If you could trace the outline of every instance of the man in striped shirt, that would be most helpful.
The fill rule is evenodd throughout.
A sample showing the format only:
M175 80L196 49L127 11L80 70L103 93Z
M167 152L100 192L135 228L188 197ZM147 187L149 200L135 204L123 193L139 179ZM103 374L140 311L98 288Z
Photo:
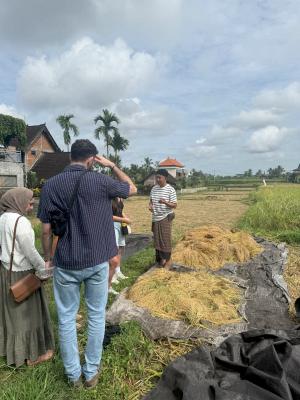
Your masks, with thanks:
M61 173L48 180L43 187L40 202L38 216L42 222L42 240L46 264L51 266L51 244L52 240L51 219L52 213L57 210L66 213L69 207L75 186L79 182L77 193L72 206L69 211L67 228L63 236L59 238L53 261L54 267L54 293L58 316L59 335L61 354L67 376L71 384L77 387L81 385L81 375L84 375L86 388L97 385L98 379L105 325L105 308L107 304L109 259L117 255L118 251L116 244L112 216L111 199L117 197L125 198L136 193L136 188L131 179L112 162L102 157L98 157L96 147L88 140L76 140L71 147L71 164ZM76 332L76 316L80 302L80 287L83 282L85 289L85 300L88 312L88 337L85 352L85 363L81 369ZM90 170L95 162L105 167L110 168L116 179Z
M154 238L154 244L156 252L156 261L158 266L169 268L171 265L171 242L172 236L171 234L172 222L175 216L174 210L177 206L177 198L175 189L167 183L168 172L164 169L159 169L156 174L156 185L151 189L150 198L149 209L152 213L152 230Z

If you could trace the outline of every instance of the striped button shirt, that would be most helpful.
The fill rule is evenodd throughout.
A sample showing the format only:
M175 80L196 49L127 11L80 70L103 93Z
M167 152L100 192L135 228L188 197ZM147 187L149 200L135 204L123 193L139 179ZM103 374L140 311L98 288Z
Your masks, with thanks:
M95 172L90 171L82 176L77 194L70 213L70 219L66 232L63 237L59 239L53 262L54 265L65 269L78 270L97 265L106 261L117 254L118 250L116 244L115 236L112 217L112 210L111 199L115 197L127 198L129 195L129 184L121 182L105 175ZM66 168L63 172L49 179L45 184L42 189L39 207L38 216L43 223L50 223L50 212L58 209L64 211L68 208L75 185L78 178L84 170L84 167L78 164L72 164Z
M160 204L159 201L161 199L167 200L165 201L175 203L177 202L177 198L175 189L171 185L167 184L163 187L158 186L160 185L155 185L151 190L150 197L153 209L152 220L155 222L160 221L168 215L174 211L173 209L164 204Z

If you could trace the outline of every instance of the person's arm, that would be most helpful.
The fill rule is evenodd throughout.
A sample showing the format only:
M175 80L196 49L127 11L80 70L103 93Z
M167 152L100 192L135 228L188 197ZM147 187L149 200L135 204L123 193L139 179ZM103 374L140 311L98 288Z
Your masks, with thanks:
M130 177L129 177L111 161L102 156L96 156L94 160L104 167L106 167L110 168L119 181L123 182L127 182L129 185L129 196L131 196L137 193L137 189Z
M148 208L151 213L153 213L153 205L151 197L149 203Z
M17 238L20 249L27 259L32 266L34 270L43 270L45 267L45 262L35 247L34 240L34 236L31 225L29 221L22 218L19 223L19 232Z
M176 192L174 188L171 188L171 189L169 196L169 200L161 199L158 201L162 204L165 204L167 207L175 209L177 206L177 197Z
M159 202L160 204L164 204L168 207L170 208L174 208L174 210L177 206L177 203L164 200L165 199L160 199Z
M52 233L51 224L49 223L42 223L42 246L44 255L44 259L47 263L47 265L50 265L51 264L51 260L52 240Z
M121 223L123 222L129 225L130 223L131 225L131 221L128 217L124 216L123 217L113 216L113 221L116 222L121 222Z

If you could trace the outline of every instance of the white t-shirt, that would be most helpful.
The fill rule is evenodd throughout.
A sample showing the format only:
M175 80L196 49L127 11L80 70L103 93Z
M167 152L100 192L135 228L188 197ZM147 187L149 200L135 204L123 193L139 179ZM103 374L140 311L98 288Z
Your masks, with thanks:
M22 216L19 220L17 225L15 246L12 271L24 271L32 269L39 270L43 270L45 267L45 262L38 252L35 247L35 236L30 222L26 217ZM20 215L16 213L6 212L0 216L0 259L3 265L8 270L10 266L10 257L12 249L13 239L13 233L16 220Z
M158 200L163 199L172 203L177 203L177 197L175 189L171 185L167 184L163 187L158 186L160 185L155 185L152 189L150 194L150 198L152 205L153 209L152 220L155 222L163 220L168 215L173 212L173 209L164 204L160 204Z

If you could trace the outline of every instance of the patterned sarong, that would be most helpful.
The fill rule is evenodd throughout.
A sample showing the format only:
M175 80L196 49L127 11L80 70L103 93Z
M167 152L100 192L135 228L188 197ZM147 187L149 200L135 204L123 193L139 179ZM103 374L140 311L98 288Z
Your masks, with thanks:
M154 222L152 222L152 230L154 238L154 245L155 249L166 253L171 253L171 234L172 222L176 214L172 213L167 216L167 217L160 221Z

